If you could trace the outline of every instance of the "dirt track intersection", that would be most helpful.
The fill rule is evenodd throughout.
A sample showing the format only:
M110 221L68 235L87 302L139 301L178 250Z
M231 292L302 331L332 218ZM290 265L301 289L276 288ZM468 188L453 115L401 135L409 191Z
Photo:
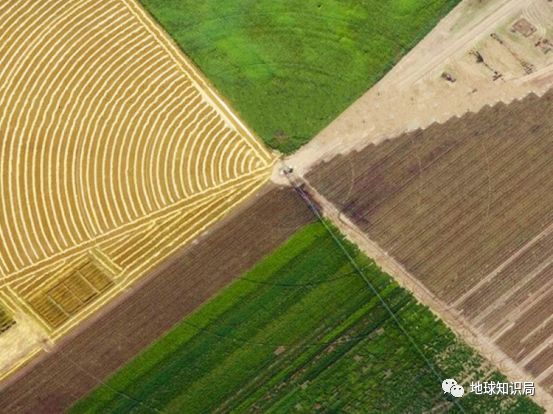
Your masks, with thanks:
M0 6L0 20L5 22L0 37L0 54L7 63L0 71L0 238L0 348L7 350L0 358L0 381L41 353L22 387L15 374L8 399L15 409L44 406L32 387L47 387L59 400L46 402L59 410L90 389L98 381L75 381L74 395L63 395L64 384L50 381L49 368L79 379L74 360L97 345L95 364L115 347L119 347L112 366L97 370L97 376L105 377L239 273L246 265L232 262L230 274L213 272L201 279L203 267L189 269L183 282L180 256L158 269L158 265L187 244L185 256L209 262L209 249L197 253L195 241L205 241L211 228L245 199L262 198L254 207L246 205L239 216L251 212L263 217L265 226L254 226L247 220L229 225L240 231L265 231L263 243L243 249L259 248L257 259L272 247L268 223L291 225L276 231L279 241L312 217L290 200L291 190L258 191L274 171L276 156L267 151L214 92L207 81L133 0L42 1L18 0ZM332 160L312 170L307 179L361 229L417 277L434 296L457 312L457 317L499 348L550 392L553 387L550 304L551 249L550 172L547 163L552 153L549 120L553 94L540 98L533 95L507 108L501 104L383 142L383 137L394 128L411 129L413 125L400 122L372 137L362 128L355 128L354 138L325 153L320 140L292 157L301 174L323 155ZM496 57L510 89L504 97L491 93L472 102L477 110L490 98L508 101L550 84L551 55L534 53L537 69L521 57L526 51L507 48L502 40L540 42L550 34L544 28L553 18L553 12L544 14L544 22L533 12L541 0L534 0L522 11L506 0L506 19L491 38L479 38L473 46ZM109 336L111 321L136 330L149 319L151 292L140 291L134 303L124 292L155 268L161 281L143 280L164 291L176 310L172 317L135 342L94 336L93 325ZM475 69L461 58L442 62L456 44L436 56L436 66L416 66L406 81L417 94L421 84L443 87L444 79L425 78L427 72L459 70L461 81L480 79L487 69ZM320 136L336 136L351 120L348 112ZM112 305L124 313L101 314L101 319L90 318L102 307ZM442 118L467 111L461 99ZM333 159L334 154L365 146L369 142L380 143ZM180 301L182 290L194 290L185 307ZM366 121L355 113L346 130ZM215 233L227 244L233 244L232 233ZM436 120L428 110L421 125L426 126ZM431 93L420 97L419 106L428 99L438 108ZM77 337L61 340L72 329ZM43 350L58 352L46 357Z
M288 158L287 162L303 175L321 160L328 160L337 154L346 154L353 150L360 150L370 143L377 143L409 131L428 127L435 122L442 123L453 117L460 117L469 112L477 112L486 105L493 105L498 102L508 103L516 99L522 99L530 93L542 95L553 85L553 52L548 46L553 40L553 4L546 0L521 1L517 0L464 0L451 12L375 86L368 91L306 145ZM521 20L528 21L535 30L529 37L512 29ZM451 76L452 81L444 80L444 74ZM494 70L502 76L494 80ZM479 63L476 52L482 57L483 61Z

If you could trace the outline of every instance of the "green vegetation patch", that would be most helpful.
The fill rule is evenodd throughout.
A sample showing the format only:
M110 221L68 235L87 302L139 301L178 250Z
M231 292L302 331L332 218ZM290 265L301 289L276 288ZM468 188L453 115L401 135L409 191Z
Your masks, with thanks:
M243 0L239 1L219 0L142 0L143 4L209 78L215 86L230 102L243 118L268 145L287 153L292 152L310 139L374 84L446 14L460 0Z
M426 308L417 303L407 291L399 287L371 261L346 242L346 246L362 266L366 275L418 345L436 372L431 369L353 268L339 247L320 223L305 227L250 271L177 326L72 409L72 413L146 413L157 411L167 413L265 412L285 413L296 412L347 412L402 413L459 411L452 398L442 393L440 378L454 377L467 388L470 380L502 379L483 360L461 342ZM470 393L458 401L466 412L536 413L542 411L527 398L479 396Z

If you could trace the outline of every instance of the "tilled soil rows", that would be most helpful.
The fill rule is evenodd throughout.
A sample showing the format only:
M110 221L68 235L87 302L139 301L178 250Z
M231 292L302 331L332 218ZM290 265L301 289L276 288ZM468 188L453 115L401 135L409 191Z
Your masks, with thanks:
M128 361L193 310L234 279L238 277L304 225L312 220L313 216L300 199L291 189L281 189L270 185L239 211L223 221L198 241L174 255L119 301L54 349L49 353L43 355L9 383L5 384L0 392L0 404L3 412L18 413L59 413L99 384L119 367Z
M553 162L553 92L539 98L533 95L508 105L500 104L490 108L407 134L321 164L307 176L308 181L348 217L441 300L454 307L474 326L496 343L512 358L534 375L546 387L553 387L553 377L548 369L553 363L553 354L548 345L553 336L553 281Z

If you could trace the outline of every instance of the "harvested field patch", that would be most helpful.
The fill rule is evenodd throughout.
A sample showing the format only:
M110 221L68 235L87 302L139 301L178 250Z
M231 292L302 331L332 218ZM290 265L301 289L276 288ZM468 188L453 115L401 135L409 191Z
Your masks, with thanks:
M459 0L407 0L399 1L361 0L289 0L276 2L269 0L228 1L218 0L204 0L200 6L194 0L141 0L142 3L228 99L244 119L267 144L286 153L292 152L308 141L375 83L445 15Z
M12 326L16 323L15 322L10 314L4 309L0 306L0 334L6 331Z
M427 309L417 303L407 291L399 287L371 261L349 244L344 245L363 268L366 275L423 351L437 372L432 371L353 267L339 246L321 223L317 222L305 227L240 278L176 327L71 410L77 413L156 411L170 413L317 412L376 413L460 412L459 406L442 392L440 377L454 377L463 382L472 378L501 380L500 376L464 345ZM477 396L473 393L458 401L465 412L472 412L537 413L542 411L526 398Z
M60 343L50 353L42 355L35 364L19 373L17 378L3 384L0 394L0 406L8 413L59 413L97 385L99 381L127 362L176 323L232 280L239 276L290 236L299 228L313 219L311 214L292 191L266 187L256 198L216 226L196 243L176 254L126 295L116 304L107 309L103 314Z
M149 17L135 0L49 0L38 2L31 0L14 0L0 5L0 57L0 179L0 296L17 310L35 318L52 340L56 340L178 248L194 238L258 189L271 173L274 158L226 106L198 71Z
M533 95L509 105L500 104L466 116L395 138L318 166L307 176L311 184L399 262L439 298L459 311L474 328L494 342L510 357L551 391L551 379L546 379L553 370L553 358L549 344L553 337L553 283L553 162L553 92L539 98Z

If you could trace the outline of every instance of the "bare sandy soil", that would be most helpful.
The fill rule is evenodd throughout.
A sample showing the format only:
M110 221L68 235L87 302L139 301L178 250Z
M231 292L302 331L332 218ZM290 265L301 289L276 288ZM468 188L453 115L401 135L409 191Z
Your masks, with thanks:
M16 324L0 336L0 380L25 363L33 356L48 346L47 339L43 329L40 328L34 320L22 313L15 315ZM19 361L19 365L13 366L13 361Z
M301 175L307 173L319 160L327 160L337 153L344 154L398 135L404 132L426 127L435 122L442 123L454 116L460 116L467 112L476 112L485 105L491 105L500 101L507 103L515 99L520 99L532 92L541 95L553 84L553 51L548 52L535 44L544 39L553 40L550 33L553 26L553 3L543 0L465 0L456 8L373 88L364 95L309 143L285 161ZM537 31L528 37L520 33L513 33L511 29L522 18L527 19ZM456 82L449 82L441 76L445 73L451 75ZM484 61L478 64L474 51L478 52ZM523 63L531 66L532 73L526 73ZM494 81L495 71L501 76Z

